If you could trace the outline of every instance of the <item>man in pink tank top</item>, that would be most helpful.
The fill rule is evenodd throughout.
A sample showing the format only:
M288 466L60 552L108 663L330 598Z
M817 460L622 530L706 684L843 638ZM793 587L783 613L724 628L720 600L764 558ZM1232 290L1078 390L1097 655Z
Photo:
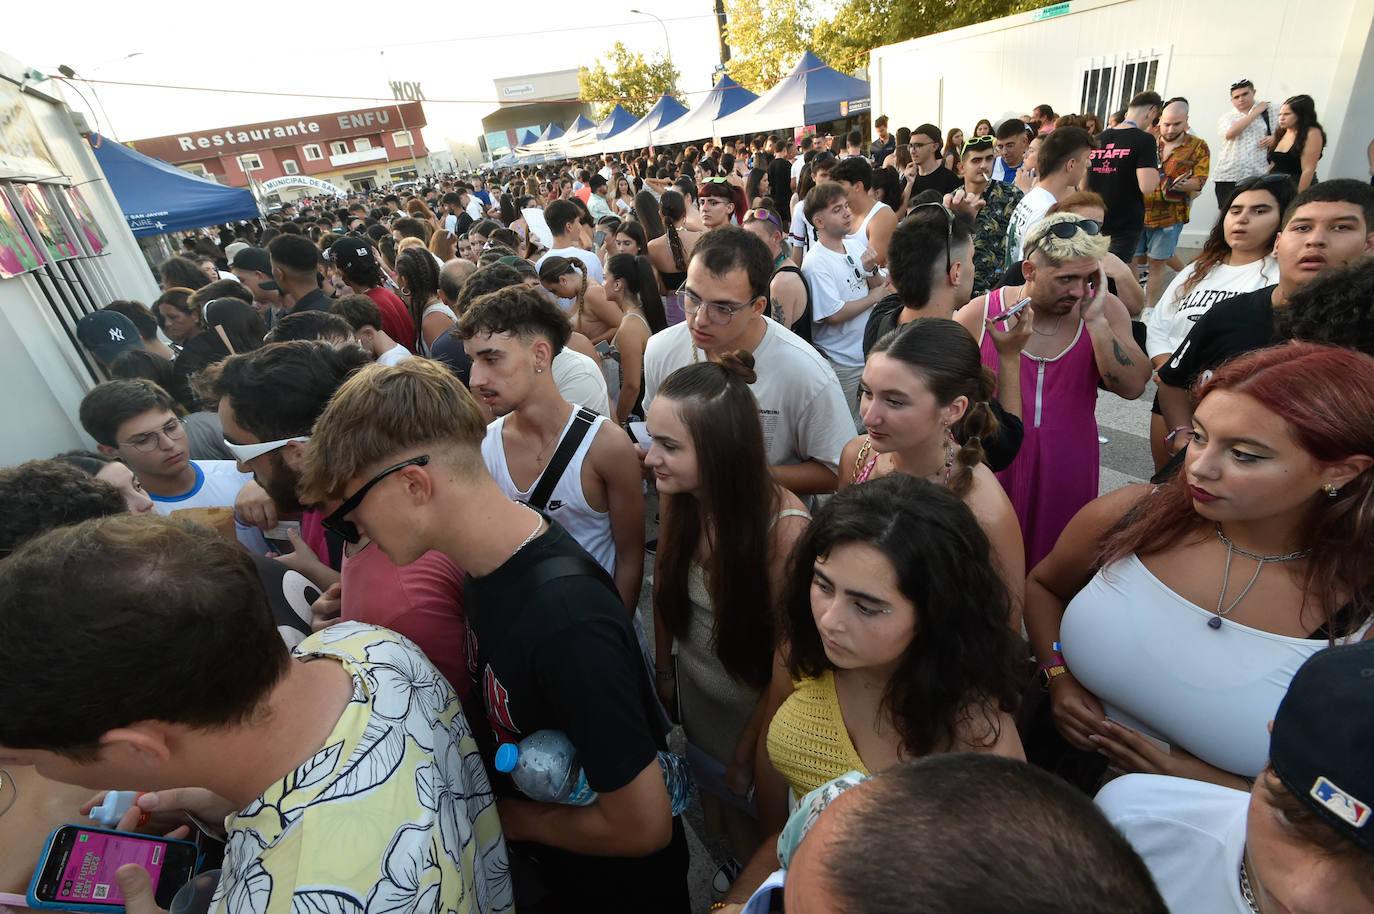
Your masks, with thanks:
M1027 569L1048 554L1073 514L1099 494L1099 455L1095 410L1099 379L1109 391L1129 400L1141 396L1150 377L1150 364L1132 338L1129 313L1120 300L1108 292L1100 263L1110 243L1097 222L1062 212L1038 222L1026 236L1025 285L998 289L968 305L993 320L1028 297L1033 314L1032 335L1021 354L1020 374L1024 439L1015 461L998 475L1017 512L1026 546ZM996 372L1000 361L990 335L984 335L981 346L984 364Z

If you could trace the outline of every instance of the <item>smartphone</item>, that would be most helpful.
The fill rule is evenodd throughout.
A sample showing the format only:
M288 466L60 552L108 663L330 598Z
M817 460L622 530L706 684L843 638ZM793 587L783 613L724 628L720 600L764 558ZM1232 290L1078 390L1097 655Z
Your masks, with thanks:
M123 897L114 878L118 867L132 863L143 866L151 874L158 906L167 910L178 891L193 878L200 851L194 843L87 826L64 825L51 832L26 895L29 907L109 913L123 911Z
M594 247L599 248L603 245L607 234L605 230L598 229L594 235Z
M1031 297L1025 297L1010 309L993 318L996 321L1003 321L1019 313L1031 303Z

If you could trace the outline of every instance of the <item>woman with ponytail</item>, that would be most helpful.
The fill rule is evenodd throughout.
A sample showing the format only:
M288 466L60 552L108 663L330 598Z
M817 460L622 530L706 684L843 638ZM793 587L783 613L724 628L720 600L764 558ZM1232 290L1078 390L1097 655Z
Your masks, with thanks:
M629 419L643 417L643 360L649 337L667 326L662 298L651 262L647 257L616 253L606 262L606 296L625 314L610 343L619 354L621 378L614 419L623 426Z
M840 459L840 488L897 472L920 477L949 489L970 507L991 543L993 561L1013 598L1012 626L1019 630L1021 597L1025 581L1024 547L1015 511L1002 487L984 461L983 441L998 427L989 404L996 380L982 364L974 339L954 320L921 317L888 333L871 349L860 383L860 413L868 431L847 444Z
M586 336L595 344L609 341L620 326L624 316L616 304L610 301L602 284L590 278L586 266L580 259L549 255L541 262L538 273L541 284L557 298L573 299L575 303L570 316L574 330Z
M733 855L748 861L763 837L751 797L758 739L768 722L765 688L771 679L775 647L775 616L793 546L810 520L799 499L773 479L768 464L757 404L748 386L756 379L751 352L727 352L719 361L689 365L668 375L649 406L647 423L652 442L643 464L654 473L660 500L659 546L654 586L656 680L660 696L669 707L679 706L691 762L711 834L728 836Z
M662 236L650 239L648 247L649 256L660 277L660 289L667 298L666 307L669 314L682 315L681 300L678 291L686 279L689 254L702 233L686 229L683 224L687 218L687 198L677 190L665 190L660 200L660 205L665 231Z

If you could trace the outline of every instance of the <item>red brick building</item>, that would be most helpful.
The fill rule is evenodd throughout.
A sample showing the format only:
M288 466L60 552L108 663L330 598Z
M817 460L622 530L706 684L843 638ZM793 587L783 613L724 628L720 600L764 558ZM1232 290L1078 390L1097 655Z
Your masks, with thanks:
M139 151L230 186L249 187L249 175L259 183L288 176L301 175L329 181L342 187L363 190L416 177L418 164L422 172L427 151L419 128L427 125L420 102L408 102L291 119L226 127L132 141L128 144Z

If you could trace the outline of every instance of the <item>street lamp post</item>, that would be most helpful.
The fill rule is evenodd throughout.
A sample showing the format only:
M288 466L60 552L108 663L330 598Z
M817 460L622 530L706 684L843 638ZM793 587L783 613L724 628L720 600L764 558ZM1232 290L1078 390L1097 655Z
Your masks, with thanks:
M632 14L646 16L655 19L663 29L665 40L665 46L667 54L667 60L670 67L672 67L672 59L668 31L664 22L661 18L654 14L636 9L632 9L628 11Z

